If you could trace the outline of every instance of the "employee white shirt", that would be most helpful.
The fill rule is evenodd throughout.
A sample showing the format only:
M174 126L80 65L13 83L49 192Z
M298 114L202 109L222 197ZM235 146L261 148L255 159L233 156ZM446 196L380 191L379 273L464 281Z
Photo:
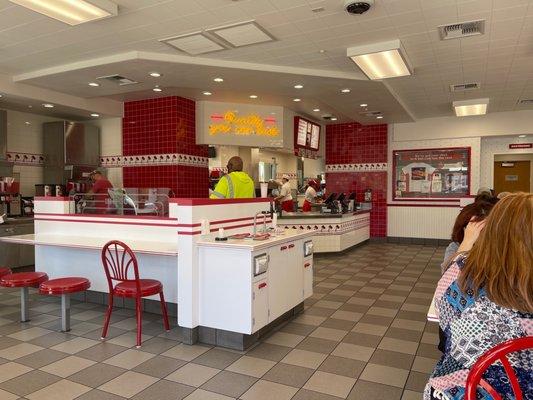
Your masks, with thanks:
M280 201L282 202L294 200L293 199L291 192L291 189L290 182L287 182L282 184L280 191L280 196L283 196Z
M316 199L317 195L316 191L313 187L309 186L306 191L305 194L305 200L306 200L311 203L314 203Z

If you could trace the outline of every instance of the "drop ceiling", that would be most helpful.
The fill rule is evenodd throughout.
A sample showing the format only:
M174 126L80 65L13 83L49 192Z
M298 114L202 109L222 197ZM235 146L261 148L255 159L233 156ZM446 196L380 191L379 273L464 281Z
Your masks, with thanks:
M212 100L249 101L248 95L253 92L262 101L287 103L309 115L316 106L340 115L343 120L372 122L359 114L358 103L363 102L384 113L386 122L402 122L415 119L453 115L451 101L487 97L491 100L490 112L532 109L532 104L517 104L520 98L533 98L533 52L531 48L533 37L533 0L378 0L369 12L360 16L347 15L343 10L342 0L114 0L120 6L117 17L72 27L50 19L4 0L0 0L0 72L15 77L16 82L43 87L85 98L107 97L120 100L155 94L149 88L155 81L148 78L148 72L156 68L165 74L159 81L165 94L176 93L197 99L203 90L213 91ZM136 57L106 65L94 65L94 59L132 52L185 56L159 40L250 20L253 20L277 40L201 55L210 62L198 63L198 57L190 57L191 63ZM391 79L384 82L367 82L345 54L348 47L400 38L414 72L413 76ZM485 20L485 34L476 36L441 41L438 26L475 20ZM106 74L119 74L141 82L126 88L85 87L90 80ZM451 93L450 85L479 81L480 89ZM352 92L343 98L336 91L339 85L350 85ZM228 77L222 85L215 87L210 79L223 73ZM304 82L304 89L298 91L290 86ZM290 68L305 68L306 74L296 73ZM303 101L295 107L292 97L301 97ZM217 67L217 62L235 63L221 68ZM249 63L261 66L249 69Z

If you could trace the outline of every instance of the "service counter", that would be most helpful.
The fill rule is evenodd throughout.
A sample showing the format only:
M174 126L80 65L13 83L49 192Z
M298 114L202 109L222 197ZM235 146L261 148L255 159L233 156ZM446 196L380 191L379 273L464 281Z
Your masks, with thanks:
M308 231L315 231L315 236L313 237L314 247L314 251L318 253L333 252L339 252L370 239L370 210L361 210L342 214L337 214L317 212L284 212L278 220L278 225L286 229L303 232Z
M176 316L181 340L190 344L198 341L242 350L255 342L262 333L283 318L288 318L303 308L302 301L312 294L312 253L304 260L303 240L312 241L313 231L282 231L265 241L241 240L215 241L214 236L222 227L227 235L253 232L255 215L271 210L269 199L223 200L197 199L170 199L168 217L124 215L70 214L74 206L69 198L35 198L35 233L0 238L4 242L35 246L35 269L46 273L52 278L79 276L88 278L91 282L91 290L74 299L106 304L108 286L101 260L101 249L109 240L119 240L131 247L138 259L140 277L162 281L170 315ZM254 273L253 257L259 253L269 255L261 273ZM159 312L158 296L144 300L144 309L151 312ZM247 314L239 313L236 323L234 310L252 310ZM117 302L116 306L135 306L126 302ZM263 217L257 220L259 231L263 226ZM307 290L303 290L305 272L307 272ZM249 293L248 297L234 294ZM269 216L265 223L271 223Z

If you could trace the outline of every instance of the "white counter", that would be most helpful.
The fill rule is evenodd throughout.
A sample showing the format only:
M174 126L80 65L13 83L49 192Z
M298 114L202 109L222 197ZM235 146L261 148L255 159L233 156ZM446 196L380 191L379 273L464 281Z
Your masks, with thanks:
M266 240L253 240L252 238L238 239L232 239L230 238L226 241L216 241L214 236L207 238L202 238L196 243L200 247L212 247L234 249L245 249L251 251L255 251L279 245L287 242L314 236L316 232L285 231L279 234L269 233L272 235Z
M329 252L339 252L370 239L370 210L364 210L351 213L339 214L324 214L316 212L306 213L283 213L283 217L278 220L278 225L290 231L302 232L307 231L314 231L315 235L313 240L316 253Z

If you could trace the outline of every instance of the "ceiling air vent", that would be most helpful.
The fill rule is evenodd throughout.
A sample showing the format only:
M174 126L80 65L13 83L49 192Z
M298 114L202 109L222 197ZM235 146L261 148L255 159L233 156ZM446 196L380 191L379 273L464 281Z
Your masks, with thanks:
M468 83L460 84L450 85L450 91L453 92L459 92L472 90L479 89L480 87L480 83L476 82L474 83Z
M104 76L96 78L98 80L106 80L115 84L122 86L128 85L137 84L138 82L122 76L116 74L114 75Z
M368 117L376 117L382 115L382 112L380 111L363 111L358 114Z
M472 21L453 24L439 26L438 28L441 40L445 40L461 38L478 35L481 35L485 33L485 20L480 20L476 21Z
M529 105L533 104L533 99L520 99L518 102L518 104L523 105Z

